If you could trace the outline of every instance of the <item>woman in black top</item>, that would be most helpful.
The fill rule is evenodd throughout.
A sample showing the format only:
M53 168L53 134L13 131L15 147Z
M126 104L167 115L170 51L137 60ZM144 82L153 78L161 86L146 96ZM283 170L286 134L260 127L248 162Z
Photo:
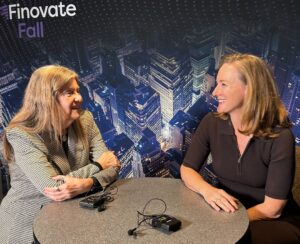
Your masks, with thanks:
M207 203L213 208L218 211L234 212L238 207L237 200L241 201L247 209L250 224L247 239L251 236L251 243L286 242L300 242L300 221L299 208L293 200L291 192L295 165L295 145L286 111L277 93L273 75L265 62L256 56L245 54L232 54L224 57L221 63L217 78L217 86L213 93L219 103L216 113L207 115L201 122L195 134L191 145L181 167L181 175L184 182L189 188L202 195ZM197 173L211 152L214 170L220 181L220 189L209 184Z

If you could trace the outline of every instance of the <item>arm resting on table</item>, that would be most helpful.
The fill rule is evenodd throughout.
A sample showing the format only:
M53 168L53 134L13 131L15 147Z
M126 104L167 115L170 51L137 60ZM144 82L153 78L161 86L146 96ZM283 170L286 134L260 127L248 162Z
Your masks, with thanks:
M237 200L226 192L211 185L204 180L200 174L193 169L183 165L181 167L181 175L182 179L188 188L202 195L206 202L213 208L217 211L223 210L227 212L233 212L238 209Z

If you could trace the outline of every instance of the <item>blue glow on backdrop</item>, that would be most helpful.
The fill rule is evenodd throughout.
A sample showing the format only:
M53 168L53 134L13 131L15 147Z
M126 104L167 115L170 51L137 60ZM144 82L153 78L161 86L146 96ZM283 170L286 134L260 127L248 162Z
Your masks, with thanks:
M33 70L43 65L55 63L70 67L79 73L81 89L84 99L84 107L92 112L107 146L116 152L122 163L120 178L148 176L179 177L179 168L192 136L199 122L207 112L216 110L216 101L211 93L215 85L216 69L223 54L236 52L251 53L259 56L267 61L274 71L279 92L292 120L297 146L300 144L300 21L296 11L299 7L299 1L270 0L220 1L193 0L161 1L146 0L32 1L2 1L0 8L0 114L1 118L0 131L1 133L21 104L24 89Z

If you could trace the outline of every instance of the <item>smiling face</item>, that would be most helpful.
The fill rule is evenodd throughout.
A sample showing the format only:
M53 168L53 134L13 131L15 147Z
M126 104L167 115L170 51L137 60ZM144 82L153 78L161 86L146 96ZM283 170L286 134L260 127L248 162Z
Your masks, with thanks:
M241 76L239 72L236 67L232 64L225 63L221 67L218 73L217 78L217 86L213 92L213 96L217 97L219 103L217 110L220 113L226 113L230 115L235 115L242 116L242 108L247 88L247 85L241 80Z
M79 86L76 80L72 79L68 84L61 94L58 96L58 100L61 107L64 112L64 122L63 126L64 128L68 128L74 121L80 117L80 110L83 99L79 91Z

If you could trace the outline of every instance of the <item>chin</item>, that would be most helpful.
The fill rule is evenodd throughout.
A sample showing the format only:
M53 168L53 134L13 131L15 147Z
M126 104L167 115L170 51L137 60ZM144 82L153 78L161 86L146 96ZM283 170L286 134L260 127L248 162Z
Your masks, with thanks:
M72 120L74 121L78 119L79 119L80 115L79 113L78 115L76 115L72 116Z
M79 118L80 114L80 110L73 110L72 113L72 117L77 117L78 116Z
M226 113L226 112L223 108L217 107L217 112L220 113Z
M230 110L231 109L223 105L218 105L217 110L218 113L228 113Z

